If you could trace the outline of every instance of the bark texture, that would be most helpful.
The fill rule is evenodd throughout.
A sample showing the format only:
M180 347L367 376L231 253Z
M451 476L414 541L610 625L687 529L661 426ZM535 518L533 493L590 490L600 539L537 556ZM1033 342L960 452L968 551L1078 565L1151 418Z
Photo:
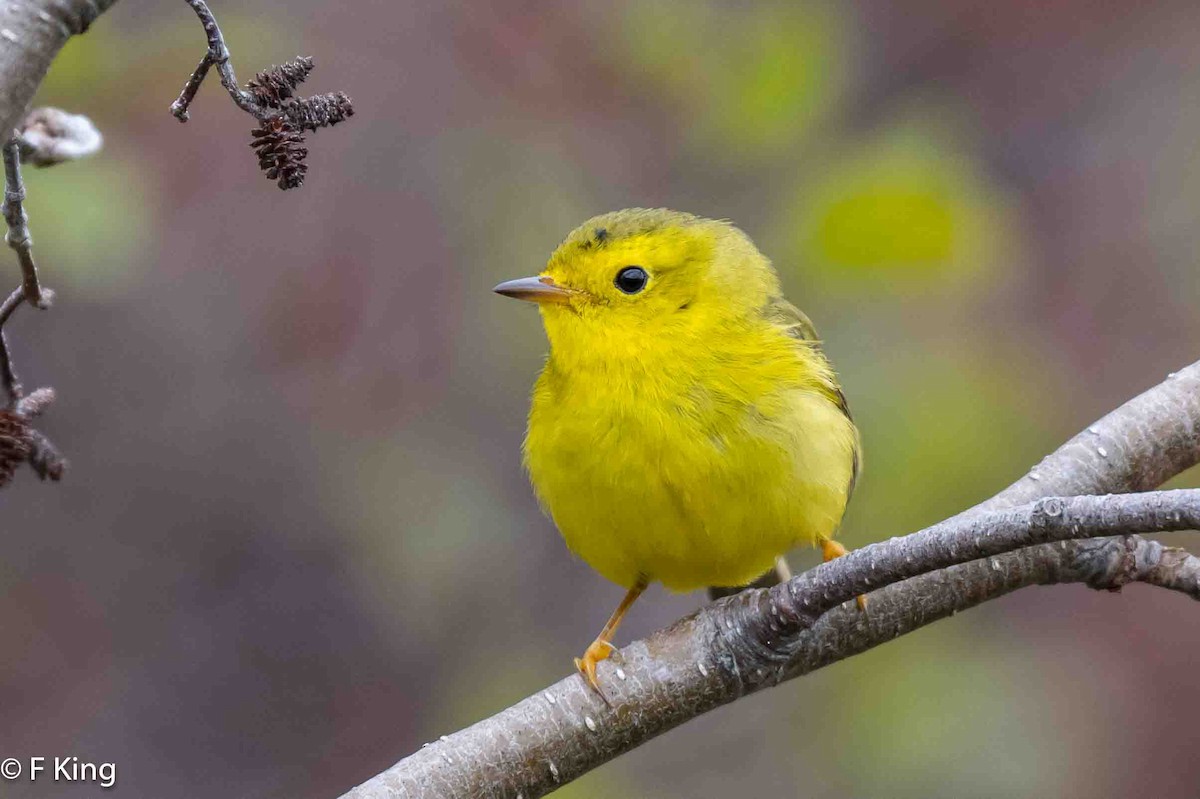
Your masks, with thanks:
M5 141L27 113L31 101L53 60L70 37L84 32L96 18L114 4L117 0L14 0L0 6L0 130Z
M599 670L612 706L607 706L573 675L472 726L431 743L345 795L345 799L383 799L387 797L501 797L525 799L544 795L595 767L706 711L866 650L949 615L1029 585L1075 582L1110 590L1136 580L1200 597L1200 559L1132 533L1197 527L1196 491L1163 492L1134 496L1085 496L1149 490L1200 461L1200 364L1194 364L1117 409L1063 445L1013 485L977 507L922 532L865 547L771 589L752 589L708 606L618 653ZM847 600L870 589L867 614Z

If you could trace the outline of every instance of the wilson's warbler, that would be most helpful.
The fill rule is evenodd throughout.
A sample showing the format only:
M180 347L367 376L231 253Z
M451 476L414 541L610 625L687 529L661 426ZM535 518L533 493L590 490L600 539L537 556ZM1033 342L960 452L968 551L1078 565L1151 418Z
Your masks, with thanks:
M798 543L821 544L827 560L846 551L833 540L858 472L859 439L842 392L808 318L782 297L775 270L747 236L732 224L668 210L629 209L594 217L569 234L538 276L501 283L495 292L539 304L551 351L534 389L523 455L534 489L571 549L603 576L629 590L622 603L575 666L596 691L596 666L614 650L611 639L624 613L652 580L672 590L744 585L770 569L777 558Z

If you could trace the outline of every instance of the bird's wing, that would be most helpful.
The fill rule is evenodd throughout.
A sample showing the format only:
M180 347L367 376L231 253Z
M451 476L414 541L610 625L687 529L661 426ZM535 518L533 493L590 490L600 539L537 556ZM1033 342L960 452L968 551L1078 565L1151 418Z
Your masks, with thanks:
M781 296L775 296L770 298L761 310L763 317L776 326L807 349L825 359L820 340L812 322L804 313ZM830 371L831 378L824 387L829 397L853 425L853 419L844 392ZM861 469L861 462L857 440L853 453L853 465L847 500L852 493Z

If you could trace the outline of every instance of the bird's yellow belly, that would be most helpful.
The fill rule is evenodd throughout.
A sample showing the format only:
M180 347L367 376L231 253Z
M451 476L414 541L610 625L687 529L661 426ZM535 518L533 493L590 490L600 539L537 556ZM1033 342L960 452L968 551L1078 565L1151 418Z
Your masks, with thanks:
M851 477L855 433L847 418L826 398L795 390L753 409L707 417L681 416L676 408L648 404L627 406L606 413L561 402L534 403L526 446L526 460L534 486L571 549L607 579L627 587L642 576L679 592L710 585L732 586L748 583L771 567L775 558L796 545L832 538L843 513Z

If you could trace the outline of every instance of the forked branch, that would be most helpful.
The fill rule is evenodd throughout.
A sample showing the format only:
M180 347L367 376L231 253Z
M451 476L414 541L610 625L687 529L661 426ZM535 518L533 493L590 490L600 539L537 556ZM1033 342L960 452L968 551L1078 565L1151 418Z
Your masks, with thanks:
M600 669L612 706L608 708L573 675L473 726L429 744L346 795L348 799L396 797L537 797L708 710L874 647L937 620L1028 585L1077 582L1113 591L1130 582L1144 582L1200 598L1200 559L1133 534L1200 527L1200 490L1117 496L1085 495L1149 490L1200 461L1200 364L1193 365L1121 407L1068 442L1015 484L978 507L921 532L868 546L768 590L753 589L710 605L642 641L631 644ZM867 614L845 600L871 589Z
M55 397L51 389L40 389L26 394L18 380L5 327L19 306L25 303L46 309L53 294L40 283L24 203L26 194L20 165L47 166L88 156L99 149L103 138L88 118L49 107L25 113L51 62L71 36L84 33L95 19L114 4L116 0L26 0L9 9L0 56L0 129L2 133L5 189L1 210L7 224L6 241L16 253L21 272L21 285L0 304L0 480L0 487L9 482L18 465L28 462L44 478L59 479L66 463L46 438L31 427L31 421ZM258 74L244 89L237 83L224 37L209 7L203 0L186 0L203 24L207 50L171 110L182 122L188 119L188 109L208 72L215 65L223 85L235 103L260 123L252 133L252 145L264 172L284 189L300 186L306 173L304 133L336 124L354 114L349 98L341 92L308 98L295 97L293 89L311 73L313 61L304 57Z
M354 114L350 98L341 92L302 98L295 95L295 88L307 78L315 65L310 57L301 57L259 73L243 88L237 80L227 44L213 13L204 0L185 0L201 21L206 35L207 50L171 107L171 113L182 122L188 121L190 107L209 70L215 67L222 85L235 104L243 111L256 119L258 124L251 133L251 144L263 172L285 190L301 186L307 173L307 148L303 146L305 130L313 132L322 127L333 126Z

